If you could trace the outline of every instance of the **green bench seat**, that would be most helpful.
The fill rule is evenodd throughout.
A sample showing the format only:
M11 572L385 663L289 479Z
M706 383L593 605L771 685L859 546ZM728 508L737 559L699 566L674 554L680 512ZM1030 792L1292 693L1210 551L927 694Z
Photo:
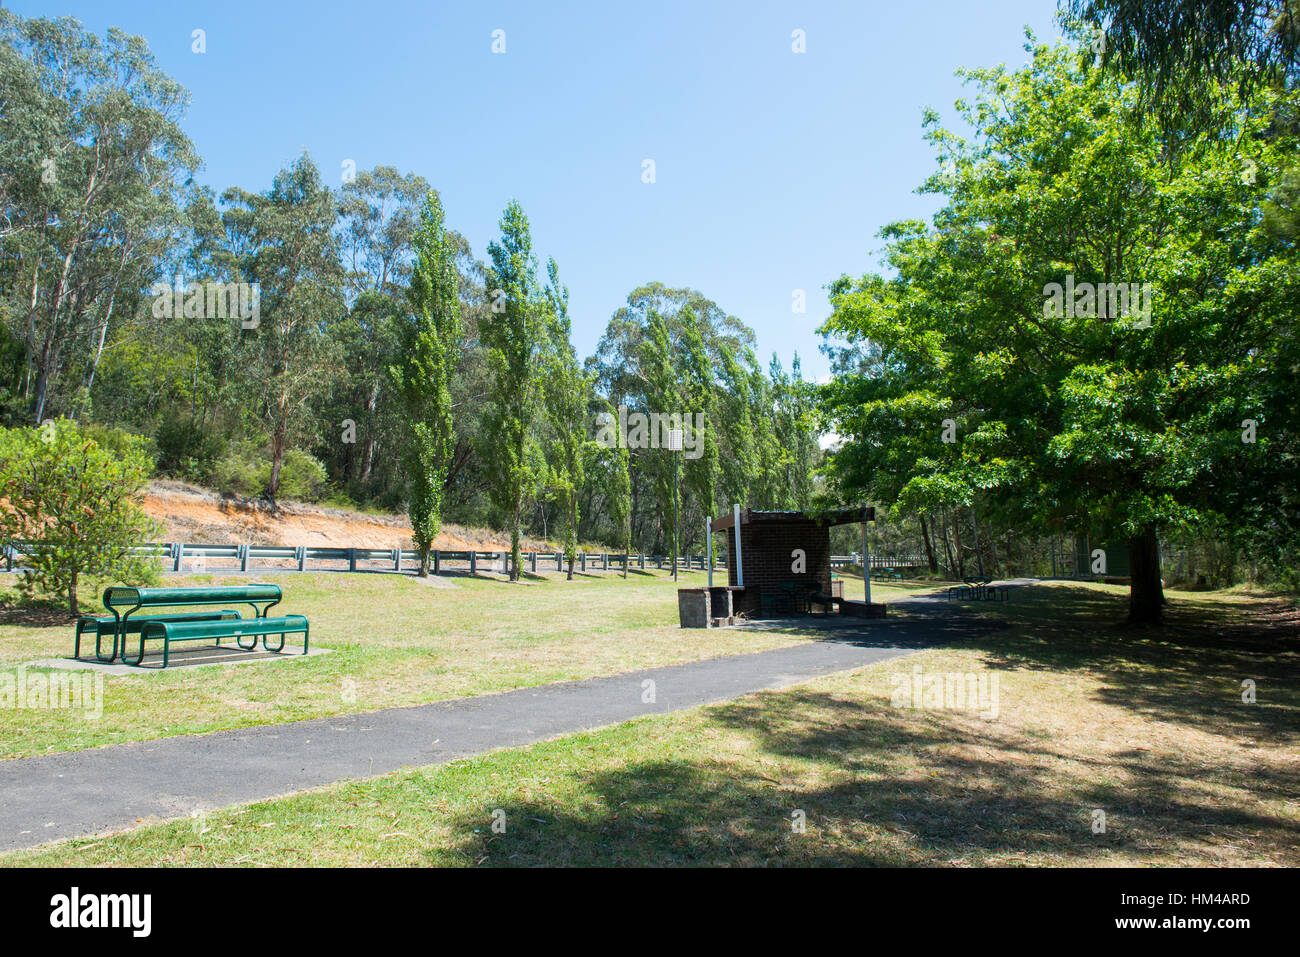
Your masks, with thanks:
M225 609L220 611L151 615L130 618L82 616L78 619L75 639L74 658L80 658L80 646L83 636L93 630L95 634L95 657L101 661L110 662L116 658L119 638L124 650L126 634L138 634L145 623L158 621L167 622L216 621L239 619L239 611ZM113 636L113 651L110 657L104 658L101 651L101 643L104 636Z
M234 637L240 650L253 651L260 635L265 650L278 653L283 649L287 634L303 634L303 655L308 654L309 640L309 627L307 617L300 615L288 615L280 617L237 618L233 620L172 622L166 621L146 621L140 631L139 653L134 660L129 660L124 646L122 655L124 663L139 666L143 660L146 641L161 640L163 644L163 669L169 664L170 643L180 641L215 639L218 646L222 637ZM268 639L273 634L279 634L279 643L272 649ZM251 644L245 646L241 638L252 636Z

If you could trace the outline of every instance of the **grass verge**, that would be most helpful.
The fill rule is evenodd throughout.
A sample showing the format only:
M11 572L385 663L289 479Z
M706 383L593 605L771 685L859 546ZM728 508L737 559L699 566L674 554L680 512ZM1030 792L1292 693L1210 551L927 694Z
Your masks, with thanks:
M565 865L1294 866L1300 863L1300 776L1294 739L1300 705L1294 608L1241 596L1173 595L1166 629L1134 630L1115 624L1125 613L1125 588L1059 583L1022 588L1014 602L988 610L1009 620L1010 629L799 686L454 762L209 813L193 820L148 825L112 836L68 841L0 858L7 865ZM897 693L919 670L924 675L997 676L997 708L904 707ZM1243 702L1241 682L1255 681L1256 703Z

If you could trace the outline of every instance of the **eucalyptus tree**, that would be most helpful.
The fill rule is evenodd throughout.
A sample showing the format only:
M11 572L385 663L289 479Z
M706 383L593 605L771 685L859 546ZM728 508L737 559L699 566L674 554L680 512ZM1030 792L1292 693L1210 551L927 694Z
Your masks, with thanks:
M113 324L138 306L140 290L148 288L180 239L183 222L183 195L200 159L178 124L189 99L183 88L160 70L144 41L111 27L103 41L72 19L26 19L0 8L0 273L7 324L24 346L28 367L24 390L32 420L40 423L50 412L75 412L73 395L80 387L87 395Z
M381 400L385 370L394 357L397 344L396 320L403 310L406 291L412 275L414 234L421 225L421 209L431 188L424 178L412 173L402 174L390 165L359 172L339 189L339 236L349 317L338 332L344 341L345 377L330 403L331 421L351 419L357 423L358 441L344 445L330 444L344 476L365 494L371 481L383 430L390 441L400 441L402 423L393 416L381 424L384 410Z
M293 442L314 439L317 423L312 415L314 399L329 389L338 369L338 344L331 329L345 314L339 253L335 229L337 206L331 190L323 184L316 165L305 154L275 176L270 190L260 195L234 187L223 193L223 219L241 277L260 286L260 315L255 326L240 330L245 382L267 434L272 470L264 493L275 502L284 455Z

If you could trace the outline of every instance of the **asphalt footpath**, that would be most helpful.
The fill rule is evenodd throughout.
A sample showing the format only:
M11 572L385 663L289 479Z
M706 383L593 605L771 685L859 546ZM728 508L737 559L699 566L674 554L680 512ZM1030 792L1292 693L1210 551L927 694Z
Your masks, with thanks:
M778 649L431 704L134 743L0 762L0 850L12 850L54 840L127 828L139 820L168 819L409 767L439 764L501 748L514 747L650 715L673 712L765 690L784 688L822 676L854 669L974 635L999 625L932 601L909 599L892 605L908 616L826 629L824 638Z

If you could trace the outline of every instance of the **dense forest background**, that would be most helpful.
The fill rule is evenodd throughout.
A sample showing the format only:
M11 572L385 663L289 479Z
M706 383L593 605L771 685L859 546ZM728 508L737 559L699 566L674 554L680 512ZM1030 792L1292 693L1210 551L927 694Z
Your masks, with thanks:
M0 10L0 197L0 424L14 426L70 418L111 444L115 431L147 437L158 474L240 494L397 511L406 507L410 484L401 453L409 418L389 370L400 364L417 316L410 297L415 238L432 185L417 173L379 165L332 187L307 154L277 174L267 190L231 186L219 195L195 183L202 159L182 128L187 93L158 69L144 42L115 30L99 39L72 21L26 21ZM593 441L605 417L619 412L705 413L706 430L701 454L680 458L682 547L700 544L705 516L738 501L754 507L793 508L809 504L819 457L812 387L799 368L759 360L753 330L701 292L648 281L612 317L595 353L565 378L540 383L544 403L562 392L584 426L577 470L563 468L565 437L547 414L527 423L542 459L530 473L522 519L527 533L557 537L566 522L566 482L577 474L578 539L622 546L627 522L637 551L669 551L673 453L660 448L629 448L621 471L618 451ZM450 384L455 443L441 503L444 521L503 528L509 517L491 495L495 412L502 399L482 333L501 277L454 229L454 210L447 232L455 244L460 323ZM257 283L257 324L227 309L187 308L193 283ZM172 289L177 309L158 308L160 284ZM555 282L550 313L563 313L562 288ZM544 379L551 368L540 352L533 357Z
M705 292L651 280L629 292L589 358L575 356L561 265L537 251L525 210L504 196L500 238L475 252L422 175L381 165L330 185L307 154L277 173L267 188L231 186L218 194L196 182L202 159L183 129L187 92L159 70L144 41L114 29L101 39L71 20L26 20L0 9L0 425L31 427L67 419L108 447L145 442L156 473L239 494L408 512L426 532L444 521L544 537L658 554L700 548L705 520L737 503L761 510L858 503L880 505L872 548L925 554L930 570L950 575L1087 573L1097 544L1123 555L1137 621L1158 621L1163 579L1213 586L1260 580L1295 585L1300 535L1300 417L1296 198L1300 191L1296 16L1215 0L1203 33L1167 29L1125 1L1075 4L1065 45L1026 40L1027 66L963 71L974 96L957 104L957 128L928 112L921 124L938 162L919 190L943 198L934 219L888 224L882 272L827 279L833 313L823 329L833 377L819 386L759 353L753 330ZM705 429L691 455L598 441L621 412L702 415ZM1095 288L1144 290L1141 317L1073 294ZM255 314L209 297L212 284L258 288ZM857 529L836 530L834 551L856 550ZM1169 24L1197 4L1160 0ZM672 526L674 488L680 487L680 541Z

